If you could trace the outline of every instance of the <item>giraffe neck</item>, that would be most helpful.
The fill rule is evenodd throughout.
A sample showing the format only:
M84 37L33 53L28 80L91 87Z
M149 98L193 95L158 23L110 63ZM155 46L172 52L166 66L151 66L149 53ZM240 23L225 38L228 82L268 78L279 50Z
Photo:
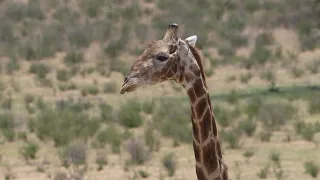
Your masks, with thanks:
M192 117L193 135L193 144L196 163L196 172L198 180L228 180L227 167L222 158L222 155L218 138L218 134L215 120L212 109L209 95L206 88L205 83L197 69L194 65L193 68L194 72L185 74L183 87L184 87L188 94L191 106Z

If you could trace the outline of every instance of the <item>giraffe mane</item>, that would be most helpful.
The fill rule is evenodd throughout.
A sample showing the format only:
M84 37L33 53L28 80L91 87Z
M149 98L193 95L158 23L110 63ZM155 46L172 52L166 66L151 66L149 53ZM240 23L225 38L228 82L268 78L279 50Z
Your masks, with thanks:
M197 48L193 47L194 46L189 45L189 47L196 60L197 63L200 69L201 76L203 80L205 87L207 88L205 73L204 74L203 68L201 56L199 54Z

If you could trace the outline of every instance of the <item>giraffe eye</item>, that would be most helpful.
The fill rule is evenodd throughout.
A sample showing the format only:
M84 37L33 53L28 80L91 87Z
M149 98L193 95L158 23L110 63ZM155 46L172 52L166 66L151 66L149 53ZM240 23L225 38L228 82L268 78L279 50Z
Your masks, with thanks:
M160 55L156 57L156 59L162 62L168 59L168 57L166 56Z

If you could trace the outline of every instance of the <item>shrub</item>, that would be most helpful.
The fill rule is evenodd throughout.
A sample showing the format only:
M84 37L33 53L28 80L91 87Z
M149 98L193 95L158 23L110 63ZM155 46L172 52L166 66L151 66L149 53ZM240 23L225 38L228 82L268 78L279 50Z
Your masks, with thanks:
M13 121L13 117L12 114L8 113L0 113L0 128L1 130L8 129L13 129L14 125Z
M74 143L73 143L64 148L62 152L60 157L63 163L65 163L68 165L73 164L77 166L81 165L86 163L87 155L87 145L82 142L76 142Z
M262 46L256 46L254 50L250 56L250 60L251 58L254 63L255 61L257 65L262 65L266 63L271 57L272 55L270 51L266 48Z
M262 168L261 168L257 175L259 175L257 176L261 179L266 179L269 172L270 166L271 165L267 164Z
M241 74L240 77L240 81L245 84L247 84L253 76L251 72L249 72L245 74Z
M320 113L320 99L318 98L310 98L309 101L309 113L311 114L315 114Z
M307 64L307 68L310 72L312 74L317 74L319 72L320 64L320 60L316 59L311 62Z
M227 77L226 80L228 83L236 81L237 79L235 75L231 75Z
M96 158L96 163L98 166L98 171L104 170L103 169L104 165L107 165L108 163L106 156L106 153L102 152L101 153L97 153Z
M249 119L246 120L241 122L240 122L239 127L242 131L243 130L246 134L247 135L251 137L254 133L256 129L256 123L253 121L255 120Z
M99 122L97 119L91 118L84 112L78 112L73 109L68 105L61 106L63 107L54 109L52 108L47 108L41 111L40 112L35 119L35 128L37 136L41 139L50 138L54 141L56 146L66 145L70 141L76 139L83 138L85 139L92 136L96 131L99 126Z
M106 93L115 93L117 90L117 86L116 82L112 81L112 82L105 83L103 88L103 92Z
M314 135L316 132L314 130L313 126L310 124L306 125L306 126L302 128L300 133L303 139L307 140L308 141L312 141L314 137Z
M6 72L9 74L15 73L14 72L19 70L20 69L20 65L18 60L14 57L11 57L9 61L6 65Z
M316 163L313 161L308 161L304 163L304 166L305 172L314 178L316 178L318 175L320 168L320 166Z
M254 155L254 151L250 150L246 150L243 154L244 157L249 158L253 156Z
M118 115L120 122L121 125L128 128L133 128L141 126L143 122L143 120L140 114L141 108L140 109L140 105L137 101L131 100L130 100L126 103L121 105Z
M35 99L33 95L29 94L27 94L26 96L25 94L24 101L27 105L28 104L34 102L34 98Z
M79 51L71 51L67 53L64 59L64 63L69 66L75 65L80 63L83 62L83 53Z
M190 108L188 103L186 103L180 102L180 103L170 100L164 100L156 104L160 106L154 111L153 116L153 120L155 123L155 128L158 128L162 135L173 138L175 142L191 142L192 138L192 133L190 125L189 127L190 119Z
M265 32L260 34L259 34L256 39L256 46L260 46L260 47L269 45L273 44L274 40L272 34L270 33Z
M120 73L124 76L128 73L129 69L129 66L125 63L122 61L118 59L115 60L110 62L110 71L115 71Z
M3 131L2 129L2 133L5 138L9 141L12 142L14 140L15 136L15 131L12 129L4 129Z
M63 172L59 172L55 173L55 174L53 178L53 180L64 180L68 179L68 177L67 173Z
M104 4L103 5L103 1L93 1L89 2L85 1L80 2L81 8L83 8L87 14L87 16L92 17L90 18L95 18L99 13Z
M14 127L13 117L12 114L8 113L0 113L0 130L1 130L4 137L9 141L13 141L15 136Z
M240 142L240 138L241 138L239 134L234 130L228 130L226 131L221 131L221 138L226 142L228 142L229 146L229 148L234 149L240 148L241 147Z
M30 132L34 132L35 128L35 120L31 118L29 118L27 123L28 129Z
M37 100L36 105L39 110L42 110L46 108L46 105L42 98L43 97L38 97Z
M26 16L33 19L42 20L45 18L45 14L42 8L41 9L40 1L30 1L28 4L26 11Z
M47 72L48 74L50 72L50 68L46 65L42 63L35 63L31 64L31 65L29 69L29 72L33 74L36 74L38 78L46 78Z
M71 77L69 71L62 69L58 70L57 69L57 73L56 76L57 80L62 81L64 82L69 80Z
M61 91L76 90L77 88L76 84L72 82L68 83L63 83L59 84L59 88Z
M148 160L149 156L149 153L145 147L144 142L137 138L131 138L130 140L129 138L126 148L127 152L129 153L131 158L131 162L134 164L144 164L144 162Z
M258 117L263 123L266 127L272 130L276 130L278 129L288 121L292 120L295 116L296 114L296 110L293 106L288 103L272 101L268 102L262 103L259 113Z
M162 159L162 163L163 165L166 169L168 173L168 174L170 177L174 175L175 173L177 164L175 155L173 154L175 153L167 153Z
M113 115L112 117L113 110L112 106L109 106L111 105L105 103L101 103L99 106L100 110L100 114L101 120L105 121L103 122L108 122L113 121Z
M213 68L207 68L205 71L205 76L208 77L212 76L214 73L214 72ZM176 88L179 89L180 91L181 87L180 85L176 86L180 88Z
M227 102L231 104L233 104L237 103L238 99L238 96L236 90L233 89L233 91L232 89L226 98Z
M12 110L12 98L11 97L7 97L6 99L5 97L1 105L2 108L10 110L11 108Z
M269 142L272 135L272 132L269 130L266 129L262 130L259 134L260 140L263 142Z
M68 28L67 35L68 41L71 47L84 48L89 46L92 40L92 27L88 24L77 24Z
M159 137L157 138L153 128L149 127L148 127L145 129L144 136L145 143L148 147L150 152L151 151L158 151L160 147L160 141Z
M89 94L93 95L97 95L99 92L98 86L97 88L95 85L87 85L83 87L81 87L81 92L83 96L85 96Z
M260 97L254 97L249 99L248 98L246 109L245 107L245 112L248 116L248 118L252 118L257 116L261 107L262 103L262 101Z
M143 178L148 178L149 177L149 173L145 171L141 170L138 171L140 176Z
M146 113L151 114L153 112L155 105L155 101L154 100L150 100L148 101L144 101L142 104L142 110Z
M244 5L246 10L250 12L253 12L257 10L261 7L260 2L253 0L247 0Z
M98 133L96 137L101 146L103 146L107 143L110 144L113 152L116 153L120 152L121 139L121 135L116 128L111 126L111 127L105 129L99 132Z
M302 76L304 72L305 71L301 68L297 66L293 66L295 67L292 67L291 72L292 70L292 74L294 78L298 78Z
M17 2L13 2L9 1L11 2L6 3L5 13L7 17L14 21L18 22L22 20L25 17L27 9L26 5L23 3Z
M294 125L295 131L302 136L302 138L308 141L312 141L315 134L315 133L320 132L320 124L318 123L306 123L302 121L297 121Z
M111 41L104 50L104 51L110 58L114 58L118 56L118 55L121 51L123 47L123 43L122 45L121 41Z
M218 46L218 52L221 56L230 57L234 55L235 54L235 50L229 45L225 44L223 46L222 44L219 48Z
M49 87L52 88L52 83L50 79L44 78L38 78L39 83L40 81L41 86L45 87Z
M16 179L16 177L13 171L12 172L12 168L10 166L6 166L4 172L3 170L4 173L3 178L4 176L5 180L11 180Z
M260 75L260 77L261 79L269 82L272 87L272 84L274 84L276 80L276 75L274 71L270 69L269 69L262 71Z
M280 154L281 153L277 152L274 151L269 154L269 159L275 164L279 166L280 164Z
M232 123L232 119L229 114L231 113L227 110L227 109L217 105L214 105L213 109L215 118L218 123L223 127L227 127L231 125Z
M26 141L27 139L27 133L25 131L21 131L17 133L17 137L21 140L22 140Z
M34 159L36 158L36 154L39 148L37 144L29 142L26 142L24 146L21 147L19 152L25 160Z

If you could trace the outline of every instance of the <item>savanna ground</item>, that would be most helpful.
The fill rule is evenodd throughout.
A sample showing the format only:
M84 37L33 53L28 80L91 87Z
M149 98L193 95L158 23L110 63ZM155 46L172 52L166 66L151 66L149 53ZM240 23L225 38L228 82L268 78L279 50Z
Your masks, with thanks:
M267 179L318 179L320 169L320 91L320 38L319 30L320 4L315 0L302 1L298 0L250 0L244 1L230 0L178 1L160 0L78 0L53 0L49 1L31 0L0 0L0 67L0 179L43 180L86 179L90 180L159 179L190 180L196 179L191 141L190 107L185 93L182 88L172 82L167 82L155 86L142 88L133 93L120 96L118 92L123 78L132 63L149 41L162 38L169 23L178 22L182 38L196 33L198 37L197 46L201 52L224 153L232 180Z

